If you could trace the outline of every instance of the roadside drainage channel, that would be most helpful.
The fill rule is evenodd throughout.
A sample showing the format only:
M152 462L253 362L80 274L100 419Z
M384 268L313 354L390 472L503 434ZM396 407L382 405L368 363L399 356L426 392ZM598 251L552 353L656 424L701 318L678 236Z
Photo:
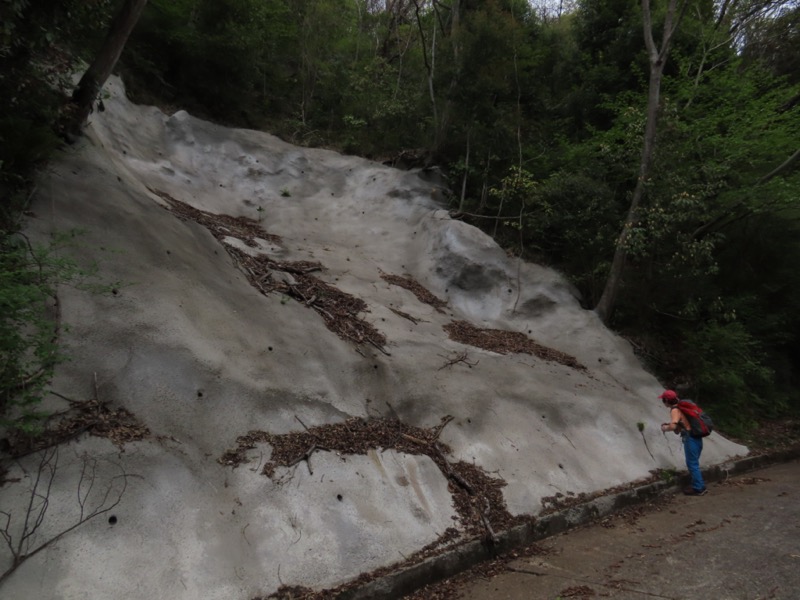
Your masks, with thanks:
M337 596L337 600L397 600L427 585L438 582L464 571L484 561L492 560L500 555L589 523L629 507L642 504L663 494L675 493L690 481L687 474L678 478L678 483L661 481L646 484L617 493L595 498L585 503L569 507L537 518L532 522L498 533L498 542L491 547L481 540L475 540L461 544L451 550L400 570L375 579L359 587L348 590ZM771 453L734 459L702 470L708 483L723 481L731 477L800 458L800 445L788 449Z

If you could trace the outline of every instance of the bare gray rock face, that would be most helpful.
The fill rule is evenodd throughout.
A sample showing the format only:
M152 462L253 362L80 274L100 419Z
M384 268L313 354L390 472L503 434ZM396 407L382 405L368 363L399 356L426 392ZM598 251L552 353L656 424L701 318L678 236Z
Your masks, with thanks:
M60 294L65 343L72 359L58 368L48 406L63 410L62 396L128 410L150 435L117 448L108 438L85 435L60 448L46 511L31 549L80 520L81 471L93 464L96 483L85 506L103 506L101 492L128 483L112 511L94 517L26 561L0 587L5 598L247 599L273 592L282 585L324 588L404 559L446 535L475 535L453 488L474 469L497 483L491 518L538 514L545 498L590 493L649 476L653 469L683 467L679 439L661 435L660 383L641 366L628 345L579 304L574 288L554 271L510 258L484 233L449 216L438 179L325 150L297 147L261 132L225 128L189 116L131 104L117 79L106 85L105 112L94 114L85 139L42 172L33 206L32 236L80 228L79 261L97 260L104 281L119 281L117 295L96 295L65 287ZM39 462L35 453L22 459L8 475L21 481L0 487L0 505L12 516L8 531L19 539ZM707 440L702 462L711 465L748 450L715 434ZM0 546L0 570L11 562L10 552Z

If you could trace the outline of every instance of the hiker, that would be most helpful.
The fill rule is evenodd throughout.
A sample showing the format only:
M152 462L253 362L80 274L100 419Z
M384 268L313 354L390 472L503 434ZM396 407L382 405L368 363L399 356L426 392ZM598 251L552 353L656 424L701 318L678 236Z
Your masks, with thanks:
M700 468L699 462L703 447L703 438L690 435L690 425L688 419L677 406L680 400L676 392L672 390L665 390L659 397L665 406L670 409L670 422L661 424L661 432L672 431L681 436L684 449L686 466L691 477L691 486L683 490L686 495L704 495L707 491Z

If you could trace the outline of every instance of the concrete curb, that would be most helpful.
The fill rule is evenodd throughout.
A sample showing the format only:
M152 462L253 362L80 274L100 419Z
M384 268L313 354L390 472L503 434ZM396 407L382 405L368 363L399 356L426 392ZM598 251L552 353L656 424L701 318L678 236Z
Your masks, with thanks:
M347 590L338 595L337 600L395 600L413 592L426 585L440 581L464 571L481 562L493 559L502 554L591 522L629 507L640 504L664 494L677 492L688 480L688 474L679 479L679 484L660 481L646 484L620 492L598 497L581 504L539 517L530 523L514 527L498 534L499 542L491 548L479 540L465 542L441 554L377 578L361 586ZM767 454L733 459L702 470L707 482L718 482L732 476L760 469L775 464L800 458L800 445L792 448Z

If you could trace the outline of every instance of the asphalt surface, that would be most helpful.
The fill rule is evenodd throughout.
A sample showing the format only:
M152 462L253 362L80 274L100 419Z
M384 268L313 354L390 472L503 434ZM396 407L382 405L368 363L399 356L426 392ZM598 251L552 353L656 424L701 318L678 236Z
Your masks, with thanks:
M710 484L706 495L701 497L670 495L646 507L631 508L597 522L539 542L535 555L517 558L508 563L506 571L490 578L478 577L460 585L446 596L468 600L550 600L574 598L612 598L620 600L664 599L765 600L795 600L800 598L800 461L794 460Z

